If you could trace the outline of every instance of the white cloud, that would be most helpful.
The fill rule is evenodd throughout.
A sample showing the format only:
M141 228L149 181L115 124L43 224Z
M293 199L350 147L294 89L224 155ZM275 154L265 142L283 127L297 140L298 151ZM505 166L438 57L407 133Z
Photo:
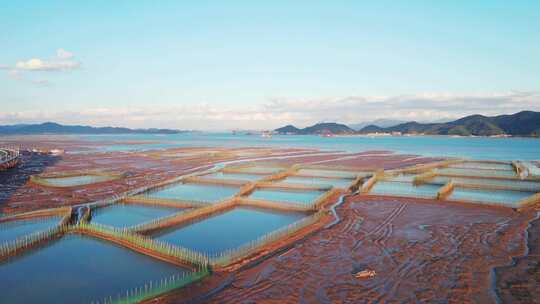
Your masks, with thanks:
M81 68L81 62L74 60L74 54L61 48L56 51L56 55L54 58L47 60L35 58L23 61L19 61L12 66L0 65L0 69L8 70L8 74L11 78L39 85L47 85L51 83L48 80L40 79L30 79L23 74L29 72L63 72L75 70Z
M58 58L63 59L69 59L74 57L73 53L70 52L65 50L62 48L59 49L58 48L56 53Z
M75 61L67 60L44 61L44 60L34 58L27 61L21 61L17 62L15 66L15 70L32 71L66 71L76 69L80 67L80 63Z
M160 107L156 105L151 107L103 108L83 109L79 111L63 112L48 111L0 112L0 123L42 122L50 120L70 124L87 124L99 126L109 125L135 127L150 127L213 130L219 130L239 128L248 129L272 129L290 123L303 127L321 121L333 121L351 124L382 118L388 118L404 120L433 121L444 119L452 119L472 114L495 115L513 113L523 110L533 110L540 111L540 92L509 92L505 93L456 95L450 94L423 94L396 96L352 96L337 98L292 99L284 98L273 99L262 105L244 106L216 106L204 103L172 107Z

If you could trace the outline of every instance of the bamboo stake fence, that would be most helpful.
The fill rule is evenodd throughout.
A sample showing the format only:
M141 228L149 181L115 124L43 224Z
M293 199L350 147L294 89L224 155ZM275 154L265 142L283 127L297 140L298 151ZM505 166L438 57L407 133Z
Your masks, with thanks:
M151 220L147 222L131 227L129 230L142 233L163 229L173 226L178 226L191 223L198 220L209 217L213 214L234 208L236 204L236 198L233 198L217 204L210 205L200 208L195 209L191 211L173 214L172 215Z
M420 186L420 185L428 183L432 181L437 175L434 171L428 171L426 172L416 176L415 177L413 180L413 184L416 186Z
M29 180L33 183L44 186L51 187L66 188L79 186L75 185L63 186L52 183L49 180L57 178L62 178L82 176L107 177L102 180L98 180L90 183L98 183L105 182L118 179L125 177L125 174L109 173L96 171L86 170L82 170L80 171L62 172L51 174L44 174L37 176L31 176Z
M283 211L294 212L311 212L317 210L313 204L305 204L289 202L276 202L272 201L262 200L247 198L242 198L237 201L238 206L248 206L265 209L270 209Z
M123 293L119 294L115 297L111 296L100 301L93 301L92 304L132 304L151 299L161 294L183 287L200 280L210 275L211 273L208 267L203 267L194 272L187 273L183 272L183 273L161 279L157 281L150 281L141 286L127 290Z
M149 238L149 237L134 233L124 229L116 229L112 227L95 223L91 224L80 222L79 224L73 227L72 232L77 232L85 234L95 235L94 233L108 237L108 238L123 241L136 247L148 250L180 261L195 266L207 266L209 258L204 254L181 247Z
M8 257L16 254L20 252L33 247L37 244L61 234L65 233L69 230L69 226L65 225L57 225L55 226L43 231L36 232L30 235L26 235L11 242L5 243L0 245L0 261Z
M58 208L51 208L28 212L5 216L0 216L0 223L27 219L38 218L43 218L57 216L63 216L71 213L71 207L60 207Z
M325 211L320 211L310 216L304 218L279 229L264 235L242 246L209 256L210 264L214 266L226 266L255 252L262 247L285 237L292 235L301 229L317 222L325 215Z
M150 197L142 195L135 195L137 196L128 197L122 201L129 204L135 204L150 205L170 207L183 208L198 208L207 206L212 204L208 202L189 200L173 199L166 198L162 198Z

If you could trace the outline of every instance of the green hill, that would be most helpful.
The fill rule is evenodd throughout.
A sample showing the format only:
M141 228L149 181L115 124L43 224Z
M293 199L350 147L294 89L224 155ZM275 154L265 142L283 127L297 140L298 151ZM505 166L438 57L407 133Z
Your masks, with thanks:
M275 130L274 131L280 134L295 134L299 135L320 134L352 134L356 131L343 124L333 123L319 123L312 126L301 129L295 127L291 125L286 126Z
M510 115L502 115L490 117L479 115L472 115L453 121L445 123L430 123L426 124L415 122L410 122L387 128L377 128L373 126L368 126L360 130L359 133L388 132L400 132L405 134L416 133L421 133L431 135L458 135L467 136L471 135L480 136L506 135L519 136L529 136L540 137L540 112L524 111Z

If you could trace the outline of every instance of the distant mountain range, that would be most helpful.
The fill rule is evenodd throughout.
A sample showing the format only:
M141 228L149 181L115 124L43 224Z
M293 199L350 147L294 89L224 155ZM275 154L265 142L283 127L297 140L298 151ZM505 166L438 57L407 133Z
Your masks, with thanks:
M502 115L490 117L481 115L472 115L453 121L442 123L428 123L408 122L388 127L383 127L371 124L356 131L343 124L331 123L322 123L303 129L299 129L291 125L281 128L274 131L281 134L320 134L324 133L339 134L350 134L355 133L359 134L376 133L393 133L398 132L404 134L448 135L473 136L490 136L505 135L531 137L540 137L540 112L525 111L509 115Z
M385 127L390 127L407 122L408 121L389 119L378 119L376 120L370 121L354 124L350 124L349 127L355 130L360 130L365 127L370 125L374 125L380 127L387 128Z
M35 124L24 124L0 126L0 135L22 135L45 134L172 134L181 133L186 131L166 129L135 129L116 127L97 127L73 125L63 125L52 122L45 122L47 123Z
M319 134L353 134L357 131L343 124L333 123L319 123L312 126L301 129L299 129L291 125L286 126L275 130L274 131L280 134L296 134L300 135Z

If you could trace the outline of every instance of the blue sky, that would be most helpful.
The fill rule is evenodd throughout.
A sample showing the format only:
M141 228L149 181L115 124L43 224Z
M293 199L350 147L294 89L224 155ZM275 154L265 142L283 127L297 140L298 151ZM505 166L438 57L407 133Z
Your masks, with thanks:
M351 123L380 118L427 120L455 117L472 113L497 114L527 109L540 110L540 1L266 1L159 1L102 1L0 1L0 123L33 122L48 120L70 123L140 127L166 127L204 129L235 128L273 128L285 123L304 125L320 121L336 120Z

